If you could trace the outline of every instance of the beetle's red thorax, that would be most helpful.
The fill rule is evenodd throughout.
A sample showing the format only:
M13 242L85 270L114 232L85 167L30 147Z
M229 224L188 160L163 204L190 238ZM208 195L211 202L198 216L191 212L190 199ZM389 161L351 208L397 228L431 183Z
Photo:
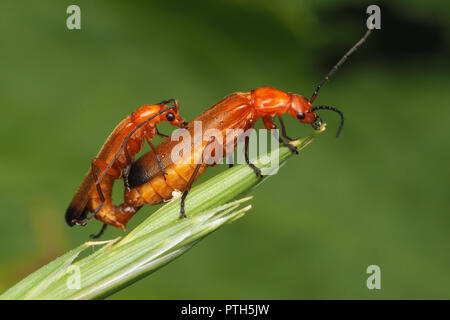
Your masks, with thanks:
M291 94L281 91L271 87L263 87L256 89L251 92L251 101L252 105L255 109L256 113L259 117L272 116L284 114L287 110L289 106L291 98Z

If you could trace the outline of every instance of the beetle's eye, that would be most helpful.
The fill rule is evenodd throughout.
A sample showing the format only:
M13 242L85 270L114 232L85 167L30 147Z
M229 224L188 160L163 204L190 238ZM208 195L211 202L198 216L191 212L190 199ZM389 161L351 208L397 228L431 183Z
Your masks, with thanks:
M167 112L166 119L170 122L175 120L175 116L172 112L169 112L168 114Z
M303 120L305 118L305 114L301 113L300 114L299 112L297 116L299 120Z

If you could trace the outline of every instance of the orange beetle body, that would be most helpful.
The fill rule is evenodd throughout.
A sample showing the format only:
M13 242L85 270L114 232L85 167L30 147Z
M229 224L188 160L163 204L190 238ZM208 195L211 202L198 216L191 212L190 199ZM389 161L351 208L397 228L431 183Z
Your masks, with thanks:
M247 93L234 93L226 97L193 120L202 123L202 141L198 146L195 142L194 123L190 123L186 128L190 138L190 151L173 161L171 155L174 148L181 143L168 138L139 159L130 166L129 157L124 160L121 149L113 147L105 151L108 159L103 159L102 149L97 157L107 162L116 149L115 157L119 160L117 168L110 163L106 168L111 170L101 176L95 184L99 190L99 183L107 192L108 198L101 210L95 213L96 218L104 222L125 230L126 224L144 204L157 204L172 198L173 190L184 191L181 200L180 217L185 217L184 204L187 195L194 181L211 165L216 163L210 161L214 154L206 152L208 147L215 143L219 143L225 156L236 148L235 135L229 140L229 131L233 129L245 131L253 127L257 119L262 119L265 128L269 130L276 129L274 122L275 115L280 120L282 136L277 139L293 152L297 152L296 148L290 144L281 116L287 113L302 123L310 124L317 130L323 122L315 110L329 110L340 114L341 120L336 137L338 137L344 123L343 113L334 107L326 106L311 106L321 88L344 62L371 34L369 29L362 38L344 55L319 84L309 100L300 95L281 91L270 87L262 87ZM94 211L100 200L95 195L94 184L95 180L89 172L66 214L66 219L71 216L80 217L85 210ZM125 202L119 206L114 206L111 202L111 193L113 180L121 177L123 168L130 168L128 179L129 187L125 191ZM129 141L133 156L141 149L143 137L146 133L136 133ZM245 160L258 176L262 177L261 171L249 161L247 152L248 148L248 136L245 136ZM123 138L123 128L116 128L119 135ZM216 134L205 134L213 129ZM233 144L231 148L222 141Z

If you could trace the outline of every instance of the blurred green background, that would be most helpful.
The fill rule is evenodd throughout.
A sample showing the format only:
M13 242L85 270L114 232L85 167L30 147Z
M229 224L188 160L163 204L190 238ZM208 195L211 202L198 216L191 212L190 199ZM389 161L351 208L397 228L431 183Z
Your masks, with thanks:
M339 118L331 112L322 112L329 128L300 157L294 158L275 176L253 191L253 209L245 218L209 236L184 256L141 281L115 294L112 298L165 299L239 299L450 298L450 129L450 53L450 3L415 0L401 3L379 1L382 11L382 27L343 67L322 90L315 104L326 104L340 108L346 114L346 124L339 140L333 139ZM309 97L320 80L345 51L365 33L366 7L372 2L356 1L136 1L24 1L2 0L0 7L0 104L1 108L0 197L0 292L4 290L35 269L85 240L102 226L99 222L90 223L86 228L65 226L64 212L96 153L110 132L121 119L142 105L170 98L179 99L183 116L190 120L226 95L267 85ZM66 27L66 9L69 4L79 4L82 15L82 31L69 31ZM373 264L381 266L381 290L368 290L366 286L366 268ZM311 129L285 116L290 136L304 136ZM129 226L130 230L157 208L148 206L142 209ZM121 235L121 231L108 229L104 240ZM212 168L201 180L205 179L225 168ZM122 195L118 185L117 203Z

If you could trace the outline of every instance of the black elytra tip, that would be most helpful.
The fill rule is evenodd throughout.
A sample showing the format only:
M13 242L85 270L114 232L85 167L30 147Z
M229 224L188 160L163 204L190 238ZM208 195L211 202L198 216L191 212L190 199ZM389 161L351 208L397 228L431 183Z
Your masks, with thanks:
M74 207L70 207L66 210L65 219L67 224L71 227L75 225L77 221L80 221L85 219L86 217L87 211L85 208L82 210L80 210Z
M136 162L132 164L128 177L128 183L130 188L132 189L136 187L140 186L144 184L150 180L150 177L148 177L147 169L138 162Z

